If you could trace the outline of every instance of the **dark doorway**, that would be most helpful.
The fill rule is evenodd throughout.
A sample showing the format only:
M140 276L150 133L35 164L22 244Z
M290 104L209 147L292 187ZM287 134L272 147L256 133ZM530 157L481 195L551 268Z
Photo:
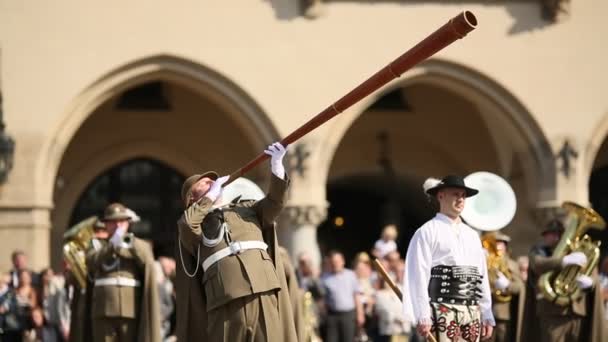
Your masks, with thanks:
M71 226L92 215L102 216L104 208L110 203L115 202L122 203L136 212L141 217L141 221L131 225L131 231L138 237L152 241L155 255L173 256L175 237L176 222L183 210L180 198L181 186L185 178L172 168L160 162L149 159L134 159L122 163L105 171L90 183L80 197L72 213L70 221Z
M593 208L608 222L608 166L604 166L593 171L590 178L589 187L589 197ZM588 233L592 239L601 241L601 247L600 245L601 255L604 257L608 255L608 228L603 229L605 230L600 231L592 229L588 231Z
M343 252L349 266L355 255L363 251L370 253L384 226L388 224L396 224L399 231L397 242L399 251L404 258L409 241L417 228L435 214L422 190L421 182L413 182L400 178L391 179L379 173L375 175L360 175L345 177L331 183L327 186L327 197L329 204L327 218L319 227L317 236L321 252L324 256L329 250L336 249Z

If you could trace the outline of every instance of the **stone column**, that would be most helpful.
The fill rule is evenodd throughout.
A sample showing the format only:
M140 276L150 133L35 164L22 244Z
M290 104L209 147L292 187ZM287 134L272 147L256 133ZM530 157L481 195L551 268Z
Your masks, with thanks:
M316 205L290 205L284 209L281 219L281 226L279 239L284 247L289 250L293 262L297 262L297 257L300 253L305 252L309 253L313 259L314 265L320 265L321 256L317 240L317 226L324 220L326 215L324 206Z
M291 181L289 199L279 221L280 228L278 231L280 243L288 249L293 261L297 261L297 256L302 252L308 252L311 256L316 265L320 265L320 253L317 241L317 227L325 218L327 209L325 182L323 167L316 165L318 157L313 151L315 143L314 135L305 138L290 146L286 162Z
M9 208L5 207L0 209L0 252L0 270L7 271L12 268L11 253L16 250L22 250L27 255L28 265L31 269L37 272L46 267L51 266L50 261L50 217L48 209L27 207Z

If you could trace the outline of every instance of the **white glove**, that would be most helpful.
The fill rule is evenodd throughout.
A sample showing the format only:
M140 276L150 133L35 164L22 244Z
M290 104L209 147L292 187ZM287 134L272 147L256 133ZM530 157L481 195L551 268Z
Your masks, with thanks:
M264 153L272 157L270 162L271 166L271 172L276 176L281 179L285 179L285 169L282 160L286 153L286 148L281 145L283 144L276 142L268 146Z
M222 185L227 182L230 176L228 175L226 176L221 177L214 181L210 188L205 195L208 198L213 202L214 202L220 197L223 190Z
M562 266L564 267L568 265L578 265L582 267L584 267L585 266L587 262L587 258L585 254L581 252L573 252L563 257L562 262Z
M507 289L510 284L510 282L509 280L503 273L499 272L497 274L497 278L494 284L494 287L498 290L502 291L506 289Z
M120 247L123 241L123 238L127 231L128 227L128 223L124 223L119 225L110 239L110 243L116 247Z
M593 280L591 277L584 275L579 275L576 279L577 284L580 289L586 289L590 288L593 284Z

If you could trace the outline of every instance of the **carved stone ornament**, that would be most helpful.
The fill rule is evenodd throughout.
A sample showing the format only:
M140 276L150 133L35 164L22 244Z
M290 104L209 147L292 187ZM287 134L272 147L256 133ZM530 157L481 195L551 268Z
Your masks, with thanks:
M299 176L301 178L305 178L308 170L307 162L311 154L310 150L309 145L303 142L299 142L294 146L290 147L287 157L287 164L291 179L295 176Z
M286 219L288 224L294 227L305 225L311 225L316 226L320 224L326 217L326 210L319 206L313 205L305 205L303 206L288 206L283 209L282 216Z
M541 5L542 15L545 20L552 22L556 22L569 14L569 10L570 0L541 0Z

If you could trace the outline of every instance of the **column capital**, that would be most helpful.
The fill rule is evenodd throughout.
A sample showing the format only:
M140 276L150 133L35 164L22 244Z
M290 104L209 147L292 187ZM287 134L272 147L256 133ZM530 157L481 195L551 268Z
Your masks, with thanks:
M316 205L288 205L283 209L282 213L282 217L289 226L293 227L297 227L306 225L311 226L318 226L326 217L327 213L326 206Z

